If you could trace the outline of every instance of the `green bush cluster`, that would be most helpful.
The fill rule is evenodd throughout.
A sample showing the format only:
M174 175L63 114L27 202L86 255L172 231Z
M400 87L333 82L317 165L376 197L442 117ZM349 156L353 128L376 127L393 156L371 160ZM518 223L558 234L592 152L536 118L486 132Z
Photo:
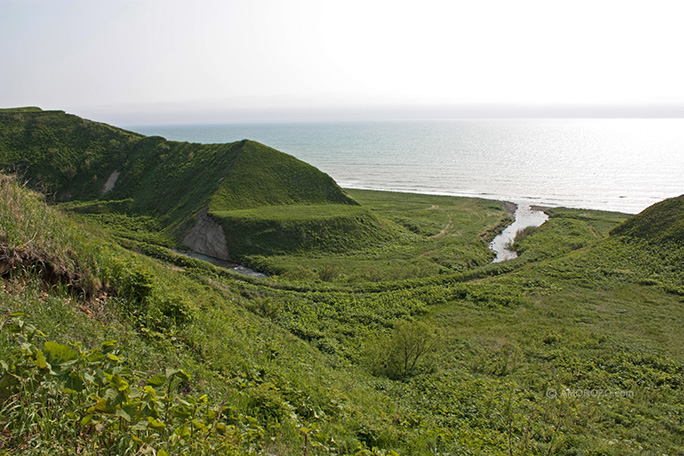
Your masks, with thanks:
M26 321L22 313L14 313L4 329L15 337L16 350L10 358L2 361L0 375L1 426L5 429L0 439L0 449L21 449L23 454L109 454L113 455L136 454L198 454L215 455L257 454L265 432L253 418L237 414L228 404L211 402L207 395L194 396L185 392L192 389L190 376L181 369L167 369L164 374L150 376L127 367L115 340L110 340L93 349L84 349L80 344L66 345L50 341L41 342L45 335Z

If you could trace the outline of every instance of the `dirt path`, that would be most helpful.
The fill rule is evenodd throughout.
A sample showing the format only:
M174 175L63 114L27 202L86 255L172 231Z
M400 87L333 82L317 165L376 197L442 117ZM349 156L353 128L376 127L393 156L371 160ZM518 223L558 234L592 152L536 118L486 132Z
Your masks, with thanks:
M434 239L441 237L447 234L448 231L452 228L453 224L453 216L450 216L449 222L446 225L440 232L434 235L430 236L429 237L429 238Z

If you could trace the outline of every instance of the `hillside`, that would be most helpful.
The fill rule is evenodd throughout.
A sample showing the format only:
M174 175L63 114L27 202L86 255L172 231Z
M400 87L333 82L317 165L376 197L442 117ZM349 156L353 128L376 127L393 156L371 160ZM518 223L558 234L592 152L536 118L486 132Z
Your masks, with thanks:
M287 233L310 229L306 208L302 211L299 206L320 205L359 206L330 177L315 168L292 157L255 142L245 140L234 143L209 145L173 142L157 137L147 137L57 111L42 111L33 108L0 111L0 169L14 172L35 189L53 197L56 202L81 201L68 207L83 212L110 212L153 217L160 230L170 235L178 243L202 253L225 259L253 254L308 249L325 250L329 237L319 239L311 235L299 242ZM349 249L355 246L344 246L344 239L354 238L356 232L364 232L366 241L376 244L394 234L385 230L380 222L365 211L340 208L339 214L348 214L340 232L334 233L337 240L333 249ZM250 225L249 231L232 230L227 238L218 220L230 228L229 211L272 207L287 207L287 227L281 227L279 217L271 218L267 226ZM264 243L248 243L245 235L260 233ZM281 243L285 236L289 242Z
M627 236L639 238L658 243L669 242L675 242L680 243L684 242L684 195L674 198L670 198L649 207L637 215L632 217L619 226L612 230L611 234L623 236Z
M681 321L684 280L681 269L682 248L659 249L644 240L613 236L576 245L564 242L566 222L527 235L533 251L537 236L561 246L549 261L535 255L462 273L383 283L325 284L318 281L250 280L168 252L155 260L126 249L96 226L84 225L44 204L42 197L3 177L0 181L0 327L1 452L29 454L117 454L155 451L159 454L294 454L413 455L444 454L676 454L684 446L684 365ZM604 233L616 215L563 211L560 220L574 219L573 230ZM419 229L437 229L447 212L420 210L416 217ZM391 215L397 195L362 193ZM413 200L417 207L443 205L451 199L418 195ZM403 347L422 347L424 356L402 358Z
M58 112L30 110L0 111L0 155L5 169L22 171L23 179L0 175L0 454L315 455L588 455L679 454L684 452L684 285L681 198L664 201L636 215L558 208L549 211L549 222L516 238L517 259L494 264L486 242L510 221L500 201L358 190L341 191L328 176L286 155L247 140L225 145L186 144L146 137ZM241 255L272 275L264 279L250 278L171 251L190 232L218 232L228 255ZM70 181L57 166L65 158L75 163ZM87 181L82 154L90 156L95 177ZM47 196L26 188L24 181L34 188L51 188ZM112 138L126 147L109 148Z

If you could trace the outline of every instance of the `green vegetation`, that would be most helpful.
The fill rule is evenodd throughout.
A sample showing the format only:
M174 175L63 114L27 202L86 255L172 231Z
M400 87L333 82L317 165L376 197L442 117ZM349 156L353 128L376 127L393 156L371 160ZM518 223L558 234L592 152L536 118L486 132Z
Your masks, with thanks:
M270 206L242 210L213 212L212 214L222 226L226 237L232 240L230 245L231 253L236 258L244 258L249 254L272 255L300 252L343 252L389 241L400 234L387 229L381 220L367 209L356 206L332 205L284 206Z
M681 217L670 199L634 217L595 211L552 209L548 223L517 238L518 259L492 265L486 242L508 221L502 203L475 199L353 190L314 202L319 186L281 194L271 188L254 207L227 206L229 191L240 187L228 178L205 185L203 204L225 201L214 210L227 232L232 226L246 242L262 243L245 259L279 274L260 281L173 253L173 210L192 212L172 200L162 203L170 212L141 212L144 197L137 193L78 199L50 208L42 196L2 176L0 192L0 454L249 454L308 455L347 454L599 455L676 454L684 452L684 332L681 323L684 301L683 244L676 234ZM231 150L234 162L243 148L261 146L237 143L200 150ZM170 155L166 170L178 169L175 156ZM170 144L173 151L200 146Z
M230 172L222 182L218 190L212 197L209 211L225 211L270 206L322 204L345 204L356 205L357 203L346 195L334 182L330 177L315 168L288 155L254 142L245 141L241 151Z
M529 228L517 234L513 247L519 255L528 260L533 259L546 259L564 254L593 244L598 240L606 238L611 230L629 217L625 214L597 211L559 208L545 210L551 219L539 227Z
M675 242L680 243L684 242L684 194L683 196L668 199L646 209L636 217L630 219L613 231L614 234L636 237L656 242Z
M19 109L0 112L0 169L16 173L31 186L58 201L68 201L67 207L82 213L111 214L151 218L168 246L170 239L180 245L194 222L196 214L209 207L210 216L219 212L225 220L229 211L290 206L294 214L301 212L298 206L330 204L356 206L356 202L346 195L329 176L294 158L252 141L209 145L173 142L157 137L147 137L57 111L39 111ZM229 245L236 243L235 256L267 254L276 247L258 242L252 249L244 231L232 230ZM286 231L299 224L296 216L290 216ZM356 228L356 213L343 224ZM376 219L364 214L362 224L376 223ZM326 245L309 243L304 243L321 251ZM302 231L312 228L305 225L293 228ZM381 226L368 228L376 232L383 231ZM368 242L378 241L372 235ZM130 229L123 235L130 236Z
M42 109L38 107L18 107L14 108L0 108L0 112L42 112Z
M221 225L230 257L290 279L320 277L334 281L391 280L461 271L489 263L493 255L486 246L489 240L510 221L499 202L461 198L396 194L377 194L357 190L346 193L327 175L292 157L252 141L207 145L174 142L155 137L148 137L56 111L51 112L14 110L0 112L0 168L15 172L32 187L62 203L62 208L87 215L94 221L105 224L119 237L171 247L190 242L189 248L214 256L224 255L187 240L197 214L208 208L208 218Z
M349 195L370 211L378 222L371 224L356 216L355 222L360 224L346 229L339 227L332 231L332 239L326 238L326 251L307 250L304 254L293 250L286 255L274 252L267 257L247 257L248 261L256 267L290 280L322 280L340 283L398 280L462 272L489 264L495 255L488 248L489 241L511 221L501 202L469 198L357 190L348 190ZM318 228L312 232L325 235L326 231ZM342 239L336 238L334 233L345 233ZM256 214L252 215L253 221L261 218ZM226 230L231 229L224 223ZM376 230L379 225L383 230Z

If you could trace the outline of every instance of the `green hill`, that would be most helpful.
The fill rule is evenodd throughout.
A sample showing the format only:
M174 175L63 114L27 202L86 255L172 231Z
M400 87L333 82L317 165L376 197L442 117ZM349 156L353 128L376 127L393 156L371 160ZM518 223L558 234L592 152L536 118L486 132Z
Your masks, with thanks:
M639 238L658 243L663 242L676 242L680 243L684 242L684 195L674 198L670 198L649 207L640 213L628 219L622 224L611 231L611 234Z
M268 253L272 251L346 249L358 246L360 238L373 244L392 237L378 220L359 207L329 176L301 161L256 142L245 140L227 144L196 144L168 141L159 137L148 137L58 111L22 109L0 111L0 170L14 172L36 189L52 197L56 202L79 201L84 204L70 206L82 212L116 212L149 216L157 220L159 228L181 243L201 253L222 258ZM327 231L344 230L332 234L336 241L328 245L331 236L292 237L289 233L311 231L308 205L340 205L339 211L330 208L329 213L336 212L334 228L317 218L314 229ZM230 211L260 208L259 223L249 225L248 231L237 229L232 225ZM252 233L264 242L250 243L245 237ZM264 216L268 213L275 214L264 226ZM344 246L344 239L357 239ZM231 231L227 237L223 230L227 228ZM272 207L284 208L273 213ZM285 217L287 226L279 225Z
M578 454L621 456L636 454L678 454L684 444L684 332L682 328L684 281L681 265L684 246L658 244L624 236L602 237L617 215L568 210L556 215L559 222L527 234L530 249L511 262L481 266L470 271L388 282L323 283L317 280L250 279L169 252L150 258L125 247L99 226L74 220L75 216L46 205L43 197L2 176L0 188L0 454L113 454L223 455L250 454L309 455ZM462 201L438 196L359 192L358 196L426 232L439 234L446 221L451 228L433 242L465 229L477 232L483 228L445 207ZM227 211L253 222L291 218L284 205ZM471 217L497 219L494 203L469 199ZM349 205L306 206L311 222L333 216L324 209L360 209ZM376 250L375 255L402 268L389 251ZM415 207L407 212L406 199Z
M210 211L220 211L248 209L265 206L324 204L359 205L341 190L328 175L321 172L312 166L286 154L252 141L243 141L238 155L227 174L220 184L218 190L211 196Z

